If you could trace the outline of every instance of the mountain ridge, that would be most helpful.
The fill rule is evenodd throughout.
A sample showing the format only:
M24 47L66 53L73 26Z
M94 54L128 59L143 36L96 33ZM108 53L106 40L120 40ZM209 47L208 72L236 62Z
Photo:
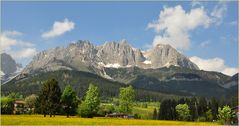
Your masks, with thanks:
M72 69L77 70L89 72L95 72L104 77L108 76L104 74L104 68L111 67L115 68L124 67L131 67L136 66L145 69L154 68L168 67L172 65L182 67L193 69L198 69L197 65L192 62L186 57L178 52L170 46L161 44L160 46L163 46L163 48L158 48L159 46L149 50L145 51L144 53L139 49L134 48L130 46L126 40L123 40L119 42L107 42L102 45L97 46L88 41L79 40L75 43L69 44L66 48L62 47L58 47L46 50L41 52L36 55L33 59L26 67L23 71L23 73L29 73L34 72L40 70L51 71L63 69L72 70ZM92 69L96 70L98 71L92 71Z
M177 96L199 96L224 98L234 96L237 92L238 85L235 80L237 76L230 77L219 72L214 72L199 70L197 66L193 63L185 56L180 53L169 45L160 44L153 48L143 52L139 49L135 49L128 44L126 40L118 42L108 42L101 45L97 46L88 41L80 41L70 44L66 47L58 47L43 51L37 54L21 73L12 80L3 85L2 92L5 94L10 91L16 91L28 93L24 89L34 88L31 93L35 93L41 84L49 77L54 77L61 83L61 87L64 87L63 83L67 83L72 85L76 88L80 88L82 87L86 88L87 84L93 82L98 84L102 90L108 92L110 96L113 92L108 90L117 85L117 88L124 86L131 85L138 90L143 90L143 92L154 96L158 93ZM62 70L68 73L67 77L63 76ZM15 89L15 85L19 87L19 89ZM79 83L84 82L83 85Z

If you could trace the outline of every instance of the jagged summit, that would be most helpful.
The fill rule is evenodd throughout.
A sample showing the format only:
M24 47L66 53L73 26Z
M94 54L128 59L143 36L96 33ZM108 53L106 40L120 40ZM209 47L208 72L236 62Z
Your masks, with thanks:
M127 40L124 39L118 42L112 41L114 42L107 42L102 45L97 46L86 40L80 40L74 43L69 44L66 48L62 47L58 47L41 52L36 55L31 62L24 70L24 72L32 72L40 70L47 71L62 69L73 69L83 71L96 71L100 70L103 72L104 67L116 67L114 68L123 67L132 67L136 66L144 69L153 68L168 67L172 65L180 67L184 67L192 69L197 69L199 68L186 57L181 54L175 49L169 45L165 44L159 44L153 48L148 50L143 53L140 49L138 49L131 47Z

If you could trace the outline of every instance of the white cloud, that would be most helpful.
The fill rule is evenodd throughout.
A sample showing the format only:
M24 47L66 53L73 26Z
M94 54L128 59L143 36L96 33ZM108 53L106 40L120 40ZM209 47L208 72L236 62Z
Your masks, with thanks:
M42 34L42 37L46 39L56 37L62 35L66 32L73 30L75 26L75 23L71 21L69 21L66 17L63 22L55 21L51 30Z
M189 32L195 29L196 28L201 26L205 28L209 27L211 20L207 13L204 9L203 7L195 8L191 9L190 12L186 12L180 5L176 5L178 6L166 8L166 6L163 11L160 12L159 18L158 20L148 24L148 28L152 28L159 34L155 36L153 43L154 46L160 43L169 44L174 47L176 48L183 49L189 49L190 47L190 37Z
M16 31L6 31L2 33L3 35L8 36L14 37L17 36L21 36L23 33Z
M20 59L29 58L36 54L36 52L37 52L35 48L33 48L35 45L29 42L23 41L15 37L21 36L23 33L15 31L6 31L0 34L0 45L1 53L4 52L5 52L9 54L15 59Z
M193 1L191 10L187 11L184 10L181 5L178 5L174 7L165 7L161 12L160 10L159 18L155 21L149 23L147 28L151 28L155 30L156 34L156 36L154 37L152 45L155 46L160 43L167 44L169 44L175 48L185 50L189 49L191 45L190 34L190 32L200 27L208 28L210 25L214 24L218 25L222 23L224 15L226 14L227 8L226 3L224 2L220 2L216 4L211 13L207 12L203 5L199 2L197 1Z
M11 50L12 45L13 46L28 47L32 47L35 45L29 42L23 41L15 38L18 36L21 36L22 34L21 32L13 31L6 31L0 34L0 45L1 51Z
M197 64L197 65L201 70L212 71L216 71L221 72L227 75L231 75L229 76L233 75L238 72L238 69L236 68L226 66L224 60L220 58L215 57L217 58L207 59L203 59L196 56L192 56L194 57L190 57L190 60L196 64Z
M17 40L16 40L12 38L10 38L3 33L1 34L0 35L0 46L1 52L5 50L10 50L11 48L11 46L13 46L17 44Z
M223 18L225 15L227 11L227 7L226 2L220 1L222 2L220 2L216 5L211 13L211 15L213 18L213 22L214 22L218 25L222 23L223 19Z
M36 48L25 48L19 51L11 51L9 52L11 56L15 59L20 59L32 57L37 54L37 52Z

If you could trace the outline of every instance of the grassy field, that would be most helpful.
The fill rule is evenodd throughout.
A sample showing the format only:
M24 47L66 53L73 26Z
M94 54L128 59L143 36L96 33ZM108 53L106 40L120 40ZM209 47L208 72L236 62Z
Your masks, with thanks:
M152 120L146 120L128 119L108 118L87 118L73 117L67 118L64 116L58 116L50 118L49 116L48 116L44 118L43 115L1 115L1 125L48 125L46 124L51 125L217 125L217 123L201 122L190 122L176 121L172 121Z
M136 114L142 118L140 119L151 119L153 118L153 114L154 108L156 108L158 112L159 104L159 102L136 102L138 103L134 103L136 104L134 105L132 113L135 114ZM144 104L147 104L147 107L144 107Z
M154 108L152 107L145 108L139 107L133 107L132 113L135 114L139 115L142 119L152 119L153 117L153 112Z

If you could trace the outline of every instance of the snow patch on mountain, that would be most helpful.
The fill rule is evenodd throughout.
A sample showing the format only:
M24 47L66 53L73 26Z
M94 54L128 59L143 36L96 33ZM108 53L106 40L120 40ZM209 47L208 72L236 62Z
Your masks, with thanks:
M149 60L146 60L142 63L147 64L151 64L153 63Z
M121 67L121 65L117 63L113 63L115 64L109 64L105 65L105 67L112 68L117 68Z
M4 76L6 74L4 72L0 70L0 76Z

